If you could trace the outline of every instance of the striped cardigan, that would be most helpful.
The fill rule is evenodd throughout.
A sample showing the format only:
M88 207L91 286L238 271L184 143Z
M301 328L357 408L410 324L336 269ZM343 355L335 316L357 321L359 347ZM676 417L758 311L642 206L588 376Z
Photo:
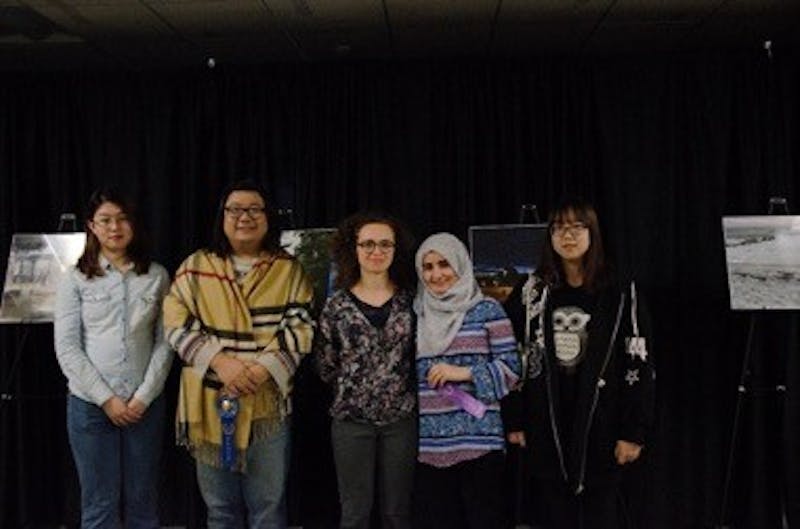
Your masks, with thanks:
M467 311L460 330L446 350L436 354L424 351L417 351L417 367L419 402L419 462L443 468L479 457L491 451L504 449L504 434L499 402L518 381L521 368L511 324L499 303L487 298ZM487 406L486 414L480 419L468 414L447 397L440 394L427 384L427 372L432 365L442 362L471 368L473 381L456 384L459 388L480 400Z

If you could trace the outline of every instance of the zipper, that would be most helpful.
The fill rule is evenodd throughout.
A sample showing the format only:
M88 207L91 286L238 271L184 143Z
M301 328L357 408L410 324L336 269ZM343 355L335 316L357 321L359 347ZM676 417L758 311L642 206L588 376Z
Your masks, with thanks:
M561 472L565 482L568 483L568 477L557 423L556 424L555 413L553 402L552 385L551 379L552 375L552 369L549 356L546 353L542 355L542 359L546 373L546 385L551 428L559 462ZM548 289L544 288L543 294L542 305L540 315L540 327L543 333L543 339L547 341L547 333L544 326L545 315L547 312L546 302L547 302ZM546 342L543 350L548 351Z
M584 434L581 462L578 485L575 490L575 496L580 495L584 489L585 472L586 468L587 448L589 432L592 425L597 406L600 390L606 385L604 375L612 354L618 333L621 321L622 313L624 309L625 295L621 294L615 323L603 364L599 373L598 380L595 386L593 398Z
M547 385L548 405L552 432L557 452L560 467L565 483L569 482L565 464L562 446L560 440L560 436L558 432L558 427L555 418L555 412L553 404L553 398L551 384L551 370L549 364L549 359L546 359L548 372L547 375Z

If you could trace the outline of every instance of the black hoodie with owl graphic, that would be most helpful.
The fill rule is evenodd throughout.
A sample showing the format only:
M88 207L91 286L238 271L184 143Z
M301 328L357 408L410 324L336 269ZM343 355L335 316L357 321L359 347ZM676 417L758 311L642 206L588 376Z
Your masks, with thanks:
M562 481L572 493L579 494L588 486L601 485L616 478L619 469L614 453L617 441L622 440L644 445L653 420L655 374L648 314L633 282L623 287L607 286L594 291L566 286L550 289L534 274L507 299L506 310L513 323L523 353L525 370L522 387L504 401L504 421L509 431L525 431L532 476L539 479Z

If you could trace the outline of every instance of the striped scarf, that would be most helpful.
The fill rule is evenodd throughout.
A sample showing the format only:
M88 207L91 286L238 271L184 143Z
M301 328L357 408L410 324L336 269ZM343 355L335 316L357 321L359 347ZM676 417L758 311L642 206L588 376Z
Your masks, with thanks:
M271 377L255 394L240 397L234 441L237 452L236 468L244 472L245 452L251 440L263 439L274 431L289 412L292 378L302 355L310 351L313 331L309 311L313 290L298 262L286 255L260 257L241 281L237 283L232 261L205 250L190 255L179 268L170 291L164 302L164 326L168 341L187 365L182 371L176 422L177 443L186 446L197 459L212 466L220 466L221 424L216 409L219 381L212 370L205 371L209 361L215 354L223 352L246 362L258 362L269 370Z

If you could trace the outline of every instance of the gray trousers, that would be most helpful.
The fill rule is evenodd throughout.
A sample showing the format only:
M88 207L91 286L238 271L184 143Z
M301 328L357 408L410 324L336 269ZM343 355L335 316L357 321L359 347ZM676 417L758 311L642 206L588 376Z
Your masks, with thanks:
M337 475L342 514L340 525L342 529L369 529L375 489L377 485L382 529L411 529L411 500L418 440L416 415L390 424L379 426L363 423L334 420L332 424L332 443Z

